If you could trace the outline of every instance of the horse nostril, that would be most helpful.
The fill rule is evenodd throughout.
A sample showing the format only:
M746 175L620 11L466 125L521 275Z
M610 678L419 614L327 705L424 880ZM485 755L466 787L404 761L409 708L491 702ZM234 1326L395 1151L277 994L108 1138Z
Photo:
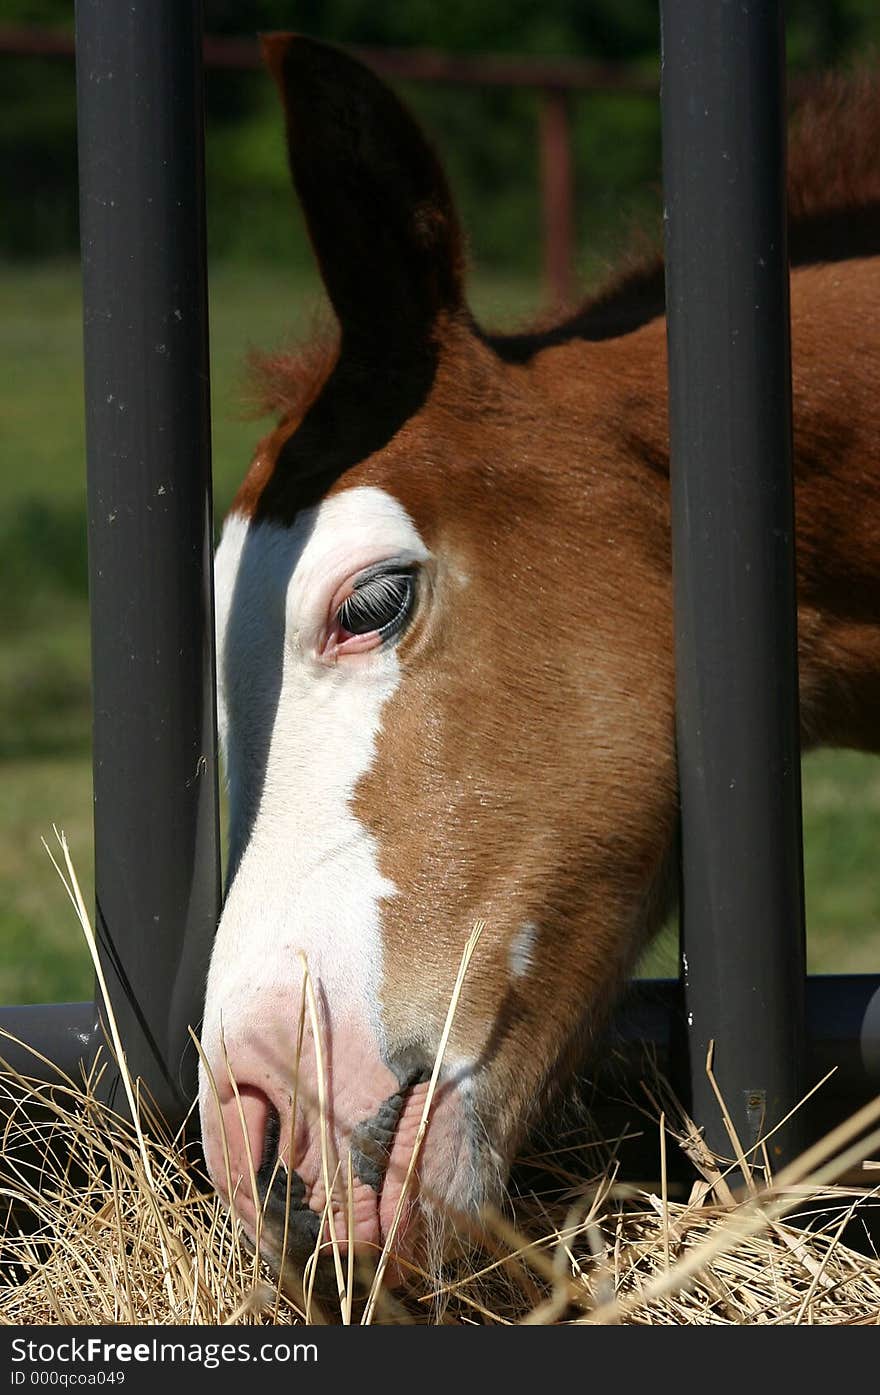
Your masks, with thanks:
M277 1160L280 1140L280 1117L276 1108L269 1103L263 1141L262 1154L257 1174L258 1180L266 1180L267 1186Z
M228 1161L233 1189L241 1188L242 1194L250 1193L252 1175L263 1176L268 1158L270 1172L278 1155L280 1131L277 1111L265 1091L249 1083L238 1083L232 1095L221 1105L219 1127L229 1156ZM218 1170L215 1160L214 1171Z

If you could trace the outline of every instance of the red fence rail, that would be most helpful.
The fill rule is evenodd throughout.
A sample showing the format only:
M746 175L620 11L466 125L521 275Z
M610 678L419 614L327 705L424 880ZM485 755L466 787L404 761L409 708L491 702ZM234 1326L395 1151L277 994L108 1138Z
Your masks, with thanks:
M572 94L580 92L618 92L657 97L659 90L659 72L631 64L564 58L452 54L431 49L403 49L350 46L350 51L381 75L393 80L480 87L514 87L535 90L539 100L538 138L539 142L543 241L543 275L548 294L557 304L569 301L575 293L575 182L571 127ZM0 55L71 59L76 54L73 33L36 27L0 26ZM261 69L262 62L256 37L205 36L203 49L206 68L244 71Z

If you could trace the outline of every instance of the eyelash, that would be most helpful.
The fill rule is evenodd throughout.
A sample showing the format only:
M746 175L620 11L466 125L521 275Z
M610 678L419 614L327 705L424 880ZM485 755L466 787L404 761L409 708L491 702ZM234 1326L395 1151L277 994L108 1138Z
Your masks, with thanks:
M397 569L373 573L361 579L336 612L336 623L350 635L362 635L376 633L384 641L402 629L409 617L415 596L415 579L411 571ZM388 609L394 610L388 619Z

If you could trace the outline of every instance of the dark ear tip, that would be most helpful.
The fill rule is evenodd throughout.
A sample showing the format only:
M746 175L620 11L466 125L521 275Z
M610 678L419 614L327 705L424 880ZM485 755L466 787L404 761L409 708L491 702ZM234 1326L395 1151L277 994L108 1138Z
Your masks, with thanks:
M258 35L264 62L275 80L283 88L293 75L293 70L299 65L332 61L334 67L344 66L346 70L359 65L336 46L295 32L269 32Z
M262 33L258 36L263 60L276 82L280 85L283 80L283 70L288 53L299 37L297 34L283 32Z

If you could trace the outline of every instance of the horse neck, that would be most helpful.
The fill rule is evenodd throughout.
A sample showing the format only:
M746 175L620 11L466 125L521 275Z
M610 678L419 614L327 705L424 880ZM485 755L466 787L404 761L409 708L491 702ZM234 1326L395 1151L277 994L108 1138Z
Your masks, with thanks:
M880 751L880 398L880 258L801 268L792 276L792 341L799 634L802 722L805 745L843 745Z
M880 752L880 325L880 258L874 257L796 268L791 283L794 442L801 709L804 746L839 745ZM547 360L557 360L548 381L602 385L590 407L607 442L614 438L627 449L613 451L621 470L631 476L633 462L646 480L663 479L664 519L658 518L656 489L630 491L629 507L648 509L653 515L654 554L656 567L669 568L665 321L658 316L632 333L604 341L572 341L549 352Z

